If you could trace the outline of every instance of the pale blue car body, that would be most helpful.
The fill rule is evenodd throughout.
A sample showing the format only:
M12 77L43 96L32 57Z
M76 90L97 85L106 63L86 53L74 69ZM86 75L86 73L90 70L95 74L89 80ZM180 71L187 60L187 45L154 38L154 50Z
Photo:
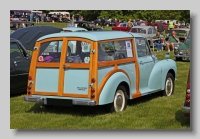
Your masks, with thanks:
M151 55L144 57L138 57L136 54L136 58L139 63L144 62L143 64L139 64L140 78L140 85L139 89L142 96L159 91L164 90L165 86L166 77L169 71L176 78L177 69L175 61L171 59L167 59L159 60ZM111 76L109 78L106 82L100 94L99 98L98 105L102 105L112 103L116 92L117 87L121 84L125 85L129 92L129 99L135 99L131 96L136 92L136 73L135 68L135 63L127 63L119 64L117 68L124 70L128 75L128 76L122 72L116 72ZM138 34L128 32L114 31L97 31L93 32L87 31L89 32L76 32L60 33L50 34L42 37L37 40L40 41L45 39L60 37L66 38L70 37L83 38L88 39L94 41L108 40L120 38L141 38L142 36ZM69 72L67 78L64 78L64 92L73 92L73 94L83 94L88 95L88 89L80 92L76 90L77 86L89 86L88 80L89 78L89 69L66 69L65 72ZM50 69L52 72L48 72L42 68L38 68L38 77L36 83L36 91L48 91L52 92L52 89L55 93L58 88L58 83L55 81L50 81L54 79L58 79L59 73L58 75L59 69ZM98 68L98 88L105 77L110 71L114 70L114 67L109 66L109 67ZM56 98L85 101L90 101L90 99L84 98L63 97L55 96L47 96L33 95L34 97L47 98ZM41 83L46 81L46 77L48 77L49 82L46 86ZM56 73L53 76L52 73ZM85 104L85 105L89 105L89 103ZM81 105L84 105L82 102ZM51 88L48 87L51 86Z

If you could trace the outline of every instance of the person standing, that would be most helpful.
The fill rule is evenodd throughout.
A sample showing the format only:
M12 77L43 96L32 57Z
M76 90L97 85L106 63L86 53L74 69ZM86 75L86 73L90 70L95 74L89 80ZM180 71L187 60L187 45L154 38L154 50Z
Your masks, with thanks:
M102 18L101 23L102 30L104 28L105 24L105 20L106 19Z
M74 15L73 13L72 18L71 24L74 25Z
M128 26L127 31L128 31L132 28L133 24L131 21L131 19L129 19L128 24Z
M169 28L170 30L174 28L174 24L172 20L170 20L169 24Z
M36 24L39 23L39 16L37 12L35 16L36 20Z
M161 19L157 26L157 33L158 31L161 35L164 30L164 26L162 21Z
M34 26L33 17L33 13L31 12L29 16L30 20L32 26Z

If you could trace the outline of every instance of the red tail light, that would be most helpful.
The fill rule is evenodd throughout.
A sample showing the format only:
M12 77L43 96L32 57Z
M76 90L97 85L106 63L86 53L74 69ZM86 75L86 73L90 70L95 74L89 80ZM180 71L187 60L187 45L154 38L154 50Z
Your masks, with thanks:
M187 89L190 89L190 82L187 86Z
M186 106L190 107L190 100L188 100L190 99L186 100Z
M91 81L93 83L96 81L95 78L92 78Z
M190 94L187 94L186 97L186 99L190 99Z
M95 89L93 88L91 88L91 92L94 93L95 91Z
M95 96L95 94L93 92L91 95L91 98L94 98Z
M28 80L32 80L32 76L28 76Z

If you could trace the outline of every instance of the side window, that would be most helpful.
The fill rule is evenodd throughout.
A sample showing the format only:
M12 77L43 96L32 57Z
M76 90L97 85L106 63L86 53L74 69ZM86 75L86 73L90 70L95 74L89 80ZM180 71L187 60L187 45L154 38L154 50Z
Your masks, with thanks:
M150 51L148 44L148 43L145 38L135 38L135 41L137 49L137 53L138 57L142 57L147 56L151 54Z
M114 55L115 51L113 42L106 42L104 43L99 43L98 46L98 61L110 61L114 60Z
M68 41L67 57L66 60L67 63L90 63L90 50L91 44L87 42L82 41L78 41L78 40L76 41Z
M22 55L21 54L22 50L20 50L16 42L10 42L10 58L13 59L21 58Z
M40 49L39 55L38 58L38 62L59 62L60 60L61 51L62 47L62 41L49 41L51 42L46 42L41 44Z
M131 41L129 40L124 40L120 41L108 42L103 43L99 43L98 48L98 61L109 61L121 59L129 58L133 57Z
M156 29L154 28L152 28L153 34L156 34Z
M152 34L152 29L150 27L148 30L148 34Z

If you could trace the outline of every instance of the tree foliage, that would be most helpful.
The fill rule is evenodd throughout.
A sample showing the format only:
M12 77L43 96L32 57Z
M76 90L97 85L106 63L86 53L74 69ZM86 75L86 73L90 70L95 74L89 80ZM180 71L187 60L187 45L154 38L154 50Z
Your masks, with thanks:
M148 21L163 20L168 20L172 19L173 20L184 21L188 23L190 23L190 10L70 10L72 11L68 11L72 14L78 14L83 15L84 19L87 20L94 20L99 17L110 18L114 19L115 18L122 20L135 19L135 20L140 19ZM46 13L50 12L51 11L56 11L56 10L42 10ZM57 11L61 11L62 10L58 10ZM64 11L63 9L62 11ZM66 9L65 11L67 11Z

